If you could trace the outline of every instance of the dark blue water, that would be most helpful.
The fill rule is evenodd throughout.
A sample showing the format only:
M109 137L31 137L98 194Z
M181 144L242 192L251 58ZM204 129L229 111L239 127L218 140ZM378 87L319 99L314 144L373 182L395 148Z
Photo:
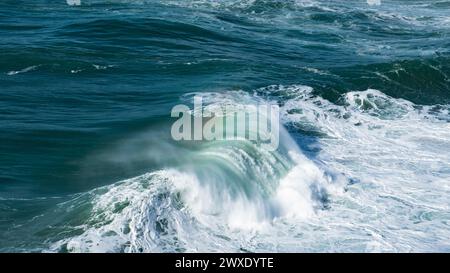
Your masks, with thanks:
M94 189L140 175L170 168L179 169L185 148L167 148L164 141L170 139L171 107L183 101L185 94L196 92L231 93L240 90L245 93L267 93L266 86L285 86L277 91L269 88L269 97L283 106L293 95L288 92L295 84L313 88L310 94L338 107L346 105L345 94L353 91L378 90L384 99L383 107L392 107L387 113L402 111L394 107L406 101L413 105L404 112L430 108L429 113L439 113L440 122L430 133L442 131L430 145L424 140L415 146L408 146L410 150L440 151L443 156L449 156L447 133L450 95L450 1L382 1L381 5L370 5L364 0L341 1L247 0L204 1L81 0L81 6L69 6L65 0L2 0L0 4L0 230L0 251L40 251L50 249L55 242L83 234L92 226L93 205L97 199L80 201L79 207L70 203L75 197ZM336 166L352 160L338 156L332 159L325 153L332 144L322 144L320 139L325 128L319 119L302 122L287 120L286 125L302 149L315 161L325 161L325 167L352 179L358 173ZM434 250L450 250L448 244L440 242L437 235L448 232L448 202L431 210L439 215L429 217L444 224L421 246L407 239L402 243L385 240L378 251ZM124 242L110 249L106 247L94 249L80 247L81 251L126 251L130 250L185 251L208 250L209 246L192 248L187 245L196 238L183 235L180 245L156 237L151 240L159 247L127 249ZM437 168L422 171L409 179L418 183L444 181L448 193L449 163L445 158L436 160ZM423 128L428 127L407 119L382 136L415 135L402 127L406 123ZM248 240L243 239L236 245L228 241L218 243L226 251L237 251L241 248L258 251ZM315 245L305 251L343 250L371 251L370 244L352 245L342 249ZM301 250L294 247L275 246L263 236L264 250ZM363 174L385 181L381 174L373 173L374 167L362 170ZM420 162L396 166L397 170L413 170ZM381 151L368 156L375 161L385 159ZM367 148L375 145L368 140L383 138L368 134ZM374 222L373 226L382 234L388 231ZM396 196L399 190L392 186L390 196ZM409 174L388 172L397 178ZM419 132L416 139L425 139L425 135ZM168 228L167 234L181 234ZM299 239L299 246L311 238ZM366 176L355 179L364 182ZM422 206L410 200L413 206Z

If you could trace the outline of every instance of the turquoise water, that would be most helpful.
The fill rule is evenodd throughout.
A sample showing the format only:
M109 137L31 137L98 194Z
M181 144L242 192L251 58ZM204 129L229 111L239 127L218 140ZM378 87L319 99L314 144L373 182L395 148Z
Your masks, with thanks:
M380 5L370 5L364 0L340 1L302 0L166 0L81 0L81 5L68 5L65 0L3 0L0 4L0 231L0 251L124 252L223 251L323 252L346 251L367 252L450 251L450 144L450 1L382 0ZM283 129L280 149L273 153L246 142L181 144L172 141L170 135L170 109L177 104L190 102L193 94L202 94L208 104L235 104L262 100L280 105Z

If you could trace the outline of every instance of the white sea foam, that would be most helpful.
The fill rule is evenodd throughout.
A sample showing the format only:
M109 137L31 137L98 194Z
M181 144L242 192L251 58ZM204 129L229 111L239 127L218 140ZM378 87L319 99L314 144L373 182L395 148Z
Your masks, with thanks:
M448 105L419 106L402 99L395 99L375 90L348 93L342 97L342 105L336 105L313 94L313 90L309 87L299 86L279 87L270 87L268 93L282 92L292 97L284 105L284 122L304 126L324 134L314 145L321 148L317 158L327 166L358 182L347 187L347 194L332 197L331 210L323 212L320 218L315 218L311 221L329 230L312 234L308 243L319 251L321 239L324 235L334 244L325 249L330 251L449 251L450 245L444 238L450 235L450 203L447 197L450 193L450 118ZM354 242L342 243L351 238Z
M381 5L381 0L367 0L367 4L371 6L377 6Z

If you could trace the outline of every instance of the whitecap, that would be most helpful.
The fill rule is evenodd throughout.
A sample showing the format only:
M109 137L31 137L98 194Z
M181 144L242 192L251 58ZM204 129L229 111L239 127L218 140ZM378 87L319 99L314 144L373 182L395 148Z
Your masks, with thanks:
M70 6L80 6L81 4L81 0L66 0L67 4Z
M40 66L38 65L34 66L30 66L20 70L14 71L10 71L6 74L10 76L11 76L24 73L30 72L35 70Z

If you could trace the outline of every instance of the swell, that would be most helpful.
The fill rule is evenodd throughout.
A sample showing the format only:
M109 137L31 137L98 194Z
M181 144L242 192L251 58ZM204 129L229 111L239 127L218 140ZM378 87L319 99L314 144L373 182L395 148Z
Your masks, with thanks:
M103 19L90 21L82 23L71 24L64 27L58 34L62 36L75 37L80 37L88 39L96 39L105 41L116 42L120 41L123 42L129 39L133 39L137 42L152 38L157 39L172 39L176 38L180 39L195 40L206 42L209 40L214 40L231 43L240 40L236 38L234 39L216 32L193 25L180 22L159 19L139 18L133 18L131 19Z
M434 57L401 60L383 63L378 63L367 65L359 65L346 67L334 68L328 70L330 74L328 76L330 83L318 85L313 85L320 94L334 101L338 99L340 94L345 93L348 89L355 90L360 90L371 88L381 90L386 90L386 94L390 95L397 98L402 98L418 104L446 104L450 103L450 58L445 54L438 54ZM339 95L333 97L333 90ZM319 77L324 78L328 75L317 75Z
M6 22L4 26L8 33L14 28L16 33L2 48L3 53L0 61L2 79L11 80L11 76L20 76L22 81L33 75L55 75L101 77L107 75L133 75L188 76L200 74L208 76L218 73L228 73L237 82L245 80L253 85L249 88L257 87L258 78L265 81L258 86L263 86L274 82L283 83L303 82L312 86L324 96L337 97L348 90L361 90L369 88L382 89L395 97L404 98L419 104L432 104L449 101L449 67L447 31L444 24L431 23L427 18L413 17L409 14L410 7L403 12L388 10L367 9L366 5L354 9L341 5L328 5L320 1L248 1L240 4L234 1L225 1L222 5L212 1L193 1L157 4L152 2L112 1L104 5L118 8L117 15L112 11L100 9L94 2L86 2L87 6L94 9L93 14L81 15L73 20L58 19L57 27L50 28L42 21L20 24L14 21ZM195 21L184 16L167 19L162 12L175 13L181 11L178 5L190 7L189 12L202 15ZM132 15L120 9L128 5L140 7L143 11ZM153 7L153 19L143 15ZM31 26L37 27L33 35L21 35L29 32ZM32 47L22 45L27 42L34 43ZM272 35L273 39L265 39L266 35ZM327 27L315 27L318 23ZM262 12L254 12L264 7ZM439 16L435 20L445 20ZM319 74L313 71L326 71ZM312 62L316 67L309 67ZM422 31L418 27L427 28Z

